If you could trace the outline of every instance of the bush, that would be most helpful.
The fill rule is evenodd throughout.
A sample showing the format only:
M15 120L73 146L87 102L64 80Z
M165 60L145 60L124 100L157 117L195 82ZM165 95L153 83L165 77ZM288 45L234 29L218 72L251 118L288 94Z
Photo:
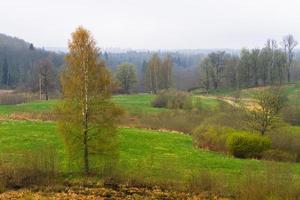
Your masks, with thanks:
M296 156L296 161L299 162L300 160L300 139L299 128L292 126L285 126L272 131L269 135L272 142L272 149L277 149L282 151L287 152Z
M293 174L292 166L286 165L280 165L273 163L267 163L263 169L262 173L259 173L249 166L248 169L243 170L242 174L235 189L237 194L235 199L259 200L266 199L270 200L289 199L299 199L299 180Z
M270 139L266 137L248 133L244 132L236 132L236 133L229 135L226 142L228 150L236 157L241 158L259 158L262 156L262 152L265 151L270 148L271 144L271 143Z
M248 130L248 124L246 123L248 119L247 113L240 109L236 108L232 108L227 110L215 111L215 112L211 117L207 117L206 121L205 119L205 124L210 124L216 126L218 126L229 127L233 129L244 130ZM230 117L228 117L228 113L230 113Z
M43 149L39 149L35 151L16 152L12 154L2 155L0 159L0 190L4 191L6 189L16 189L24 187L28 187L34 185L47 185L53 182L58 173L58 163L57 156L56 152L53 147L44 147Z
M292 125L300 125L300 105L290 105L283 109L282 114L284 121L291 124Z
M276 161L287 162L295 162L296 160L296 155L292 153L289 152L276 149L271 149L264 152L263 153L263 159L268 160Z
M159 113L152 115L143 115L141 116L137 126L145 128L156 129L165 129L175 131L183 132L189 134L191 134L194 129L201 124L210 113L204 111L200 112L192 111L178 110L173 111Z
M27 102L28 99L27 99L25 95L19 94L5 94L7 95L0 96L0 104L3 105L14 105L23 103Z
M191 109L192 107L192 98L190 94L186 92L179 91L173 90L162 90L164 91L160 91L152 102L152 106L155 107L163 107L171 109Z
M37 95L32 93L26 93L8 92L4 92L0 94L0 104L3 105L14 105L24 103L35 100L39 99Z
M199 148L209 149L210 150L222 152L227 152L226 143L226 139L228 135L229 134L234 130L232 129L223 127L207 125L202 125L200 126L194 130L193 135L193 140L195 145Z
M206 171L201 171L197 173L192 174L191 178L190 178L188 186L190 191L195 192L212 191L216 189L214 188L218 188L217 177L214 177L208 170Z

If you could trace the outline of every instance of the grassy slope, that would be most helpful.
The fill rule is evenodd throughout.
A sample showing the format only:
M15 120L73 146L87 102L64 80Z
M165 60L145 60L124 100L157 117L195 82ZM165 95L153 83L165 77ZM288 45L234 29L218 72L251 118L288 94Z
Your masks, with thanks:
M113 101L117 104L125 108L129 112L133 114L142 113L155 113L160 112L165 110L167 109L155 108L151 106L151 102L154 97L153 95L147 94L137 94L135 95L117 95L112 97ZM48 111L55 107L55 106L58 101L59 100L51 100L47 101L38 101L21 104L15 105L0 105L0 114L10 114L18 112L41 112Z
M300 94L300 82L296 83L286 84L283 86L284 90L291 100L296 101ZM239 92L233 88L219 88L221 89L209 91L211 95L222 96L234 96ZM258 90L265 87L256 87L258 88L254 88L244 89L240 90L239 93L240 97L245 98L250 98L256 93L254 92L260 91Z
M48 111L54 107L57 102L57 100L50 100L48 101L38 101L26 103L15 105L0 105L0 114L11 114L17 112L41 112Z
M132 114L145 113L149 114L154 113L163 112L161 111L165 111L168 109L159 108L155 108L151 106L151 101L153 100L154 96L155 95L147 94L137 94L133 95L116 95L112 98L115 103L125 108L128 112Z
M155 108L151 106L151 102L155 95L147 94L136 94L132 95L116 95L111 98L117 104L121 106L125 109L132 114L137 114L141 113L150 114L167 111L169 109L161 108ZM59 100L51 100L47 101L38 101L21 104L15 105L0 105L0 114L6 115L18 112L43 112L51 110L56 104ZM211 107L215 107L219 105L219 101L214 99L208 99L204 97L201 100L201 105L206 108Z
M173 133L163 133L155 131L142 130L138 129L129 129L119 128L120 136L120 167L123 173L129 173L146 176L151 179L167 178L182 179L186 178L192 172L203 169L208 169L212 172L221 172L227 174L233 174L237 173L245 167L255 170L261 168L263 161L251 160L240 160L217 153L193 148L192 141L190 136ZM51 123L16 121L11 121L7 122L1 122L0 127L0 152L5 153L15 152L32 149L32 150L52 144L59 151L60 164L66 166L66 162L62 140L56 132L55 124ZM299 165L295 165L299 172Z
M202 106L204 108L217 108L220 104L220 100L209 98L208 98L204 96L193 96L194 105L195 104L197 104L197 101L200 101L200 106Z

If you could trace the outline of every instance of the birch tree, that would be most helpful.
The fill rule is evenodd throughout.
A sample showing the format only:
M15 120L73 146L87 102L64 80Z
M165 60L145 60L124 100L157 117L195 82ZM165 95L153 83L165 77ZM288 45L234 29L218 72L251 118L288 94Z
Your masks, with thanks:
M90 169L100 167L105 168L106 161L117 159L117 146L115 125L117 121L117 116L122 112L110 101L111 91L111 76L105 66L105 62L99 59L99 50L96 46L96 42L91 35L91 33L82 27L78 27L72 35L69 45L69 52L66 56L66 68L61 77L62 93L62 102L59 107L60 117L58 124L59 129L63 137L69 153L70 157L79 161L85 175L90 174Z

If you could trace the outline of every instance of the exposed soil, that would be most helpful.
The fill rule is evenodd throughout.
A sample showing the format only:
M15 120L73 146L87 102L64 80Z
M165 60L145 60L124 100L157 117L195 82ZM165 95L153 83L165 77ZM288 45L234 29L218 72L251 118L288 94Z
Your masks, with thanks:
M3 200L31 199L34 200L53 200L51 199L64 200L72 199L81 200L118 200L125 199L148 200L152 199L169 200L181 199L200 200L204 199L207 200L226 200L229 198L223 198L206 193L199 194L197 195L189 193L170 191L164 191L158 188L151 188L153 189L121 186L121 187L117 189L105 188L101 187L97 188L74 187L70 188L65 188L59 191L36 191L25 189L3 192L5 193L0 194L0 199Z
M252 110L257 109L259 106L255 100L248 98L241 98L237 99L232 97L226 97L208 96L199 96L203 98L204 97L210 99L220 100L227 103L232 106L237 107L241 107L242 105L246 108L251 111Z

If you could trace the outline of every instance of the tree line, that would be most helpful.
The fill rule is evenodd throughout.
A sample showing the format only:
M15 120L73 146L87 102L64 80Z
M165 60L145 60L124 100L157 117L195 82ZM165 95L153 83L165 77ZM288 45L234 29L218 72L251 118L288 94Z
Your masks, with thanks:
M23 40L5 35L0 33L0 87L7 89L13 89L17 88L22 90L34 92L38 92L41 99L48 99L51 92L58 91L60 87L59 78L59 72L62 68L64 64L64 54L61 54L44 50L44 49L34 47L34 45Z
M210 89L217 89L221 87L233 87L237 88L252 87L288 83L292 81L292 75L291 71L294 67L296 63L295 54L295 47L297 46L297 42L292 35L286 35L283 39L279 46L277 41L269 39L263 48L245 49L245 48L241 50L240 55L235 55L229 54L224 51L220 51L209 53L201 62L199 66L200 74L200 85L207 91Z
M173 64L172 59L170 55L168 55L162 58L159 57L158 54L153 54L148 62L144 62L143 71L143 78L142 85L145 91L156 94L159 90L168 89L174 87L173 70ZM137 78L136 67L132 64L125 63L118 66L116 73L116 78L122 91L127 94L131 92L136 88Z
M156 93L158 90L167 89L171 87L183 90L188 90L199 87L203 88L207 91L211 89L217 89L221 87L233 87L237 88L252 87L263 85L269 85L300 80L300 69L295 67L298 65L296 47L297 43L292 35L288 35L280 42L273 40L268 40L263 48L248 49L244 48L240 52L227 50L211 51L198 51L154 52L146 51L142 52L134 51L130 51L119 53L99 52L98 57L105 61L110 71L119 85L118 92L126 93L137 92L149 92ZM63 69L66 63L64 59L65 54L50 52L43 49L36 48L31 44L22 40L3 35L0 35L0 88L20 88L40 93L40 98L47 99L51 92L60 90L59 72Z

